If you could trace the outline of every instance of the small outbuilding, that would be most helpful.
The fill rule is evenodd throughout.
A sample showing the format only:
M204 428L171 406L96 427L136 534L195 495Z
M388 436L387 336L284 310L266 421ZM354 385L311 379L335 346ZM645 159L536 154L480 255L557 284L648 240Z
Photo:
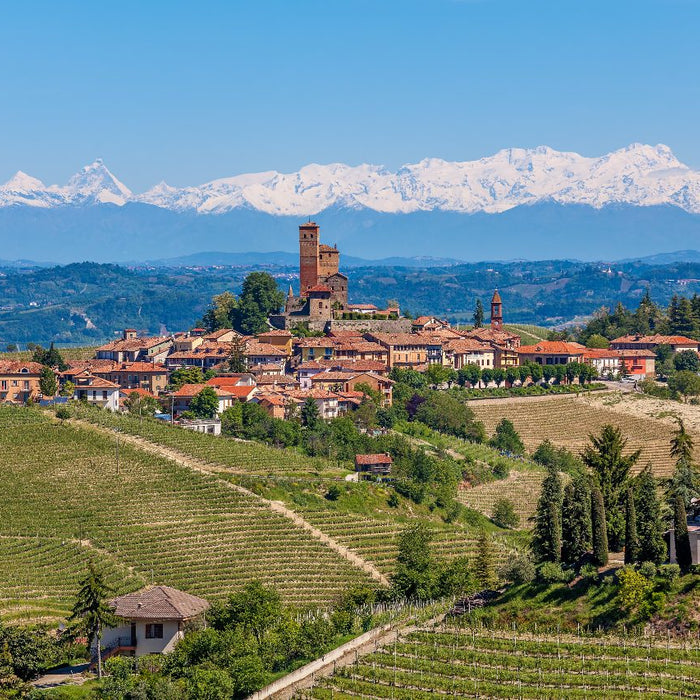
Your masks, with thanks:
M102 638L103 658L117 655L138 656L149 654L171 652L177 643L184 635L185 626L202 621L210 603L201 598L167 586L158 585L149 587L141 591L114 598L109 604L115 615L123 622L119 626L105 630Z

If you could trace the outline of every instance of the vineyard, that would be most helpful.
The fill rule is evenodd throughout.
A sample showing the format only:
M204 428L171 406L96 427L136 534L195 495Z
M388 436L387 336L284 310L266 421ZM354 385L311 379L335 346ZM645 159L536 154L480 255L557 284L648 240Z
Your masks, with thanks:
M504 329L520 336L521 338L522 345L526 345L535 344L542 340L546 340L549 332L547 328L540 326L528 324L506 324Z
M0 615L20 619L65 616L77 587L76 581L92 558L104 568L120 593L152 582L168 584L216 601L254 578L276 587L287 601L303 605L328 603L350 584L371 581L368 575L279 513L273 512L264 501L235 490L227 482L144 452L127 444L120 444L117 461L116 440L97 431L55 422L36 410L0 407L0 444L3 454L3 500L0 509Z
M511 420L529 450L534 450L542 440L549 438L555 445L564 447L578 453L589 443L589 434L598 434L606 422L619 427L628 441L627 450L632 451L638 449L643 450L636 470L643 469L650 461L657 476L669 476L675 464L668 451L673 427L667 423L647 417L628 415L600 406L593 407L578 398L551 398L496 401L470 402L478 420L483 422L488 433L492 434L498 422L503 418Z
M464 697L499 698L606 698L618 700L666 695L684 698L697 698L700 681L700 646L697 639L673 645L660 640L625 638L574 637L521 635L514 631L443 627L436 630L423 629L401 636L396 643L379 650L338 671L333 676L318 679L315 685L300 697L325 699L376 698L393 698L397 700L426 700L446 695Z

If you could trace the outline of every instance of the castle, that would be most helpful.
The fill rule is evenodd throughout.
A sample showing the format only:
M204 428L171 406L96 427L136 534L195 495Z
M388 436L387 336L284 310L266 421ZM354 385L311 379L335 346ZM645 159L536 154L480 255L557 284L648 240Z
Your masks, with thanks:
M326 245L320 243L319 226L314 222L310 221L299 226L299 268L300 284L299 295L304 298L311 289L324 286L330 289L331 304L334 309L339 310L347 307L348 295L348 277L339 272L339 252L337 248Z

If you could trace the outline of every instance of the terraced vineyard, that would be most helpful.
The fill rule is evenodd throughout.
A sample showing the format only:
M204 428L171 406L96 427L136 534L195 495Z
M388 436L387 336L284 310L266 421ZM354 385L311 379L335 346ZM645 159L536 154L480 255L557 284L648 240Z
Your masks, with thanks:
M514 632L443 628L437 631L419 630L402 637L396 644L377 651L342 669L331 677L318 679L317 684L300 697L345 700L353 698L393 698L397 700L426 700L444 696L495 698L603 698L616 700L657 697L663 695L685 698L697 698L700 681L700 648L697 641L673 646L661 641L582 637L572 638L521 636Z
M324 509L300 509L305 519L339 542L374 564L384 573L388 575L393 571L398 549L398 535L407 524L385 519L367 517L351 513L346 513ZM478 534L476 529L458 525L440 527L435 525L431 527L433 533L432 550L436 558L448 560L460 556L474 557ZM496 561L502 562L515 551L515 546L507 533L495 533L493 536Z
M547 328L540 326L528 324L506 324L505 327L506 330L517 334L521 337L522 345L536 344L538 342L547 338L549 331Z
M4 456L2 467L3 497L0 508L0 616L56 617L68 612L77 579L92 558L105 565L120 591L136 589L146 582L164 583L216 600L254 578L276 586L287 600L301 604L326 604L351 583L370 580L369 576L284 516L271 510L264 501L237 491L226 482L122 443L117 464L115 439L92 429L54 423L37 410L0 407L0 448Z
M513 503L515 511L520 519L519 527L524 528L529 527L528 519L533 516L540 493L541 485L544 475L544 471L535 469L523 469L525 470L511 471L508 479L489 482L472 488L463 488L459 490L457 498L462 503L468 507L478 511L489 517L493 514L494 503L501 498L507 498Z
M236 472L272 476L294 476L307 475L342 476L353 469L348 462L347 469L340 468L337 463L319 458L310 457L292 449L279 449L252 442L199 433L175 427L161 421L145 420L126 414L116 414L74 404L71 409L78 417L104 427L143 437L151 442L175 449L204 461L225 466Z
M604 424L609 423L619 427L628 441L628 450L642 449L642 453L636 469L644 468L650 461L657 476L669 476L673 468L673 460L669 453L669 444L673 427L655 419L627 415L599 406L593 407L581 400L571 397L542 398L512 399L501 401L473 401L469 404L479 420L483 421L488 433L492 434L498 422L503 418L510 419L529 450L534 450L543 439L548 438L555 444L577 452L589 443L588 435L599 433Z

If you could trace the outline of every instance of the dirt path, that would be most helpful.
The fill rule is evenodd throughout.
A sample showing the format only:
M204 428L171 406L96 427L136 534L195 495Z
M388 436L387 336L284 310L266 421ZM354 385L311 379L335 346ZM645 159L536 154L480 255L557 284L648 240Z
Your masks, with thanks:
M275 512L287 518L297 526L303 528L313 537L340 555L356 567L362 570L384 586L390 586L389 581L375 566L308 522L297 513L289 508L279 501L274 501L264 498L245 488L220 477L221 472L230 470L213 468L210 464L169 447L154 443L142 437L120 432L120 440L135 446L141 450L170 460L189 469L215 477L220 484L262 503ZM114 433L110 430L79 419L71 419L70 422L84 429L89 429L113 437Z

